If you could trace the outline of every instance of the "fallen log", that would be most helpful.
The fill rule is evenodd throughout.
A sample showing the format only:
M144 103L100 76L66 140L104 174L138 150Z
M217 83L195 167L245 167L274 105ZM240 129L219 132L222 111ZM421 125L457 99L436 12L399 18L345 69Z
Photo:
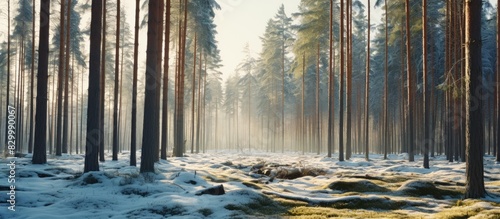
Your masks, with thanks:
M223 186L222 184L217 186L207 188L202 190L200 190L195 193L195 195L199 196L207 194L212 195L224 195L225 193L225 191Z

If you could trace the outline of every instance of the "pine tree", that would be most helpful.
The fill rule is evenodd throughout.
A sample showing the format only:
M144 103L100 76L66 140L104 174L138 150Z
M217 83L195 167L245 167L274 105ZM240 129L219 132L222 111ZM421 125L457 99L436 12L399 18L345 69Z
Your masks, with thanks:
M100 103L99 126L100 137L99 142L99 162L105 162L105 148L104 150L105 142L104 126L105 118L105 101L106 79L106 38L107 32L106 34L107 28L107 0L103 0L102 3L103 4L102 9L103 10L102 15L102 39L101 60L100 69L101 67L100 80Z
M496 131L496 142L495 142L497 146L496 151L496 162L500 162L500 127L498 127L500 123L500 90L497 86L496 91L496 122L497 126ZM500 17L500 0L498 0L497 3L497 46L496 75L496 79L497 85L500 84L500 30Z
M35 48L35 15L36 11L35 6L35 0L33 0L32 3L32 30L31 49L31 65L30 82L31 86L30 87L30 95L29 124L29 130L28 153L32 153L33 147L34 129L33 131L34 122L33 118L34 114L34 106L33 102L34 96L33 92L34 88L34 78L35 72L34 74L35 64ZM2 124L1 122L0 120L0 124Z
M157 34L160 34L155 31L157 27L157 23L160 18L158 7L159 7L159 1L151 0L148 4L148 35L147 42L146 73L146 86L144 108L144 127L154 123L153 120L155 119L153 106L155 99L156 91L157 87L155 86L156 74L157 49ZM143 130L141 165L140 169L141 173L154 172L154 164L156 155L154 154L155 133L153 129L145 128Z
M413 76L412 72L411 43L410 20L410 5L409 0L405 0L406 23L406 35L407 67L407 78L408 100L407 98L408 104L408 123L409 131L408 129L409 141L409 151L408 149L409 157L409 161L412 162L414 161L414 125L413 100L414 96L413 87Z
M339 93L339 138L339 161L344 161L344 137L343 139L344 134L343 130L344 124L344 85L345 65L344 38L344 17L345 11L344 0L339 0L341 1L340 12L340 71L339 78L340 76Z
M112 160L118 160L118 140L119 142L118 135L119 137L118 128L119 130L118 123L118 100L119 78L119 58L120 36L120 14L121 16L120 9L121 5L120 4L120 0L117 1L116 34L116 43L115 48L116 46L115 55L115 69L114 92L114 97L113 120L113 143Z
M68 153L68 132L70 128L68 127L69 101L69 76L70 78L69 71L69 63L71 55L70 54L70 48L69 44L71 35L70 34L70 21L71 13L70 9L71 5L71 0L68 0L66 7L66 19L65 35L64 39L65 49L65 65L64 90L63 121L63 125L62 148L62 153Z
M11 26L10 15L10 0L8 0L8 4L7 8L8 12L7 13L7 78L6 101L6 105L5 114L6 112L5 118L8 118L9 114L8 109L9 109L10 99L10 85L11 87L10 81L11 83L10 74L11 76L10 71L11 65L10 67L11 43L11 31L10 24ZM9 138L5 137L5 143L4 154L6 154L8 150L8 139ZM7 123L5 129L5 135L3 136L8 136L8 130Z
M37 103L35 121L35 142L32 161L33 164L45 164L47 161L46 155L47 117L48 72L49 42L50 18L50 0L42 0L40 4L40 19L41 23L45 22L45 25L40 25L39 42L37 85L37 97L36 101Z
M138 55L139 33L139 24L140 4L140 0L136 0L135 22L134 41L134 59L133 64L132 95L132 100L131 131L130 162L130 166L136 166L136 152L137 136L136 132L137 120L137 82L138 60Z
M465 3L465 38L466 42L465 47L465 68L466 72L465 76L466 88L465 92L466 98L466 128L465 132L466 136L466 185L465 198L481 198L485 197L483 158L484 150L484 132L482 106L482 97L476 92L484 84L482 84L481 35L481 21L482 1L478 0L472 0Z
M100 54L101 41L102 9L102 2L99 0L92 0L92 10L90 40L90 51L89 74L89 86L88 93L87 122L87 136L84 172L99 171L98 157L100 140L99 122L100 114L100 103L99 99L100 93L100 69L100 63L101 59Z
M163 71L164 69L163 84L163 89L162 112L162 117L161 150L160 157L165 160L167 157L168 133L168 96L169 74L169 67L170 35L170 26L171 18L170 14L171 8L171 0L166 0L166 6L165 15L166 19L165 24L165 44L164 51L165 57Z
M333 149L334 133L334 90L334 58L333 43L334 39L333 26L333 15L334 1L330 0L330 9L329 32L329 75L329 99L328 103L329 107L328 112L328 132L327 136L328 140L327 147L327 157L331 157Z
M176 81L177 86L176 93L176 102L174 128L174 151L173 155L177 157L182 157L184 152L185 147L184 120L184 97L185 87L184 83L185 79L185 61L187 33L188 5L188 0L181 1L182 7L180 10L180 14L184 13L183 19L179 21L180 26L179 27L179 60L178 73Z
M422 0L422 27L423 25L422 31L422 35L423 41L422 39L423 46L422 44L423 52L423 89L424 119L423 123L424 129L424 159L423 164L424 168L429 169L429 140L428 142L429 136L429 100L428 96L427 73L427 19L427 0Z
M63 128L62 124L63 110L63 90L64 68L64 62L65 58L64 54L65 36L64 32L65 30L65 19L64 15L65 9L65 0L62 0L60 4L60 24L59 26L60 30L59 48L58 83L57 88L58 92L57 99L59 100L57 106L57 118L56 149L56 156L61 156L63 151L63 142L62 136Z
M364 123L365 133L364 140L365 146L365 158L368 162L369 158L369 104L370 76L370 40L371 40L370 35L370 29L371 24L370 19L370 13L371 9L370 0L368 0L368 9L367 20L368 18L367 27L368 25L367 34L367 46L366 67L366 71L365 92L365 125Z

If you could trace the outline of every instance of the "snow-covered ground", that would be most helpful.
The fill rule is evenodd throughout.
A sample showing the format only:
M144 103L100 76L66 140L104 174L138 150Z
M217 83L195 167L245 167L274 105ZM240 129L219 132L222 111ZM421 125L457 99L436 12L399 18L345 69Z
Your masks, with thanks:
M485 156L485 181L489 196L483 200L471 202L460 201L465 181L465 163L448 163L443 157L431 158L431 169L422 169L421 157L416 156L416 162L406 162L406 155L390 155L388 160L383 160L380 155L370 155L370 161L365 161L363 155L355 155L351 160L339 162L336 155L329 159L323 155L291 153L279 154L261 152L249 154L226 151L211 152L206 154L189 154L182 158L171 158L156 165L156 174L145 175L139 174L139 167L129 167L128 153L121 153L118 161L111 161L111 156L101 165L100 172L82 174L84 157L80 155L67 155L57 158L51 157L46 165L32 165L30 155L25 158L10 158L1 160L0 177L0 218L188 218L275 218L305 215L315 215L319 217L394 217L445 218L464 209L479 218L500 214L500 164L496 164L491 156ZM256 171L256 167L269 167L272 176L282 169L310 170L319 170L325 175L300 177L295 179L285 179L271 178ZM9 197L9 161L15 160L15 212L8 210L10 204L5 202ZM197 196L196 191L221 184L225 187L226 194L218 196L206 195ZM431 188L418 189L427 186Z

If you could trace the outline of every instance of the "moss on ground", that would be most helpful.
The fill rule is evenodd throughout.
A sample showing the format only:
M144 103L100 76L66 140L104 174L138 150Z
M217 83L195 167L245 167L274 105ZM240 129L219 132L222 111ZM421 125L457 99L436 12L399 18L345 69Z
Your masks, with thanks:
M402 185L397 191L400 195L407 196L421 197L422 196L431 196L437 199L443 199L447 197L458 198L462 197L463 193L459 191L444 189L439 188L435 186L432 182L419 180L410 180Z
M392 200L388 198L353 198L351 199L339 200L327 207L342 209L363 209L384 210L396 210L406 205L406 203L402 201L398 201Z
M309 204L306 202L294 200L292 200L281 198L274 198L274 200L284 207L287 208L292 208L294 207L305 206Z
M459 207L454 207L441 212L440 212L435 215L434 214L434 218L441 219L467 219L471 217L476 215L483 210L479 208L471 209Z
M263 186L260 185L256 183L248 181L244 181L246 182L242 182L242 184L250 188L257 189L255 190L259 190L263 189Z
M477 200L468 199L464 200L459 200L450 208L444 210L434 215L434 218L443 219L460 219L464 218L496 219L500 219L500 214L499 203L492 202L481 200Z
M285 218L379 218L400 219L413 218L406 214L392 211L391 212L383 211L357 210L339 209L323 207L309 207L304 206L300 207L296 207L291 209L285 214Z
M263 195L259 195L251 199L253 200L245 204L229 204L223 207L226 209L233 211L240 211L248 215L260 216L273 215L280 215L286 212L286 207L283 206L269 197Z
M355 181L349 180L351 181L336 181L331 183L327 186L329 189L342 191L343 192L355 192L359 193L374 192L381 193L385 192L389 192L390 190L381 186L378 185L368 180L359 180Z

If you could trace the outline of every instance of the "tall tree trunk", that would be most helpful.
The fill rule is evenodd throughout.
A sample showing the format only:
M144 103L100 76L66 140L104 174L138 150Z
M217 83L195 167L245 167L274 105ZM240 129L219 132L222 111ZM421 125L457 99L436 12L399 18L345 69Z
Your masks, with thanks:
M436 145L435 134L438 108L437 107L437 101L438 97L435 97L435 86L434 77L435 71L434 46L430 46L430 59L431 63L430 64L431 68L430 73L430 96L429 103L431 104L429 107L430 113L429 117L431 121L430 122L430 134L429 132L431 142L430 143L430 157L434 157L435 155ZM432 45L434 44L433 37L431 34L429 44Z
M112 160L118 160L118 135L119 137L118 128L118 101L119 77L119 58L120 36L120 0L117 0L117 7L116 24L115 57L115 70L114 93L114 97L113 120L113 143Z
M157 47L158 39L157 24L160 17L158 8L159 6L159 1L152 0L154 1L149 1L148 22L147 54L146 61L146 86L144 108L144 127L153 124L155 119L154 110L151 106L154 106L156 95L156 76L157 54L158 56ZM143 131L142 145L141 162L140 173L150 172L154 172L155 153L155 133L153 129L144 128Z
M358 119L357 123L358 139L357 151L358 153L362 151L362 146L363 142L361 138L362 134L362 112L361 114L362 106L362 102L361 87L358 87L357 90L358 97L357 100L357 109Z
M51 117L53 118L50 118L51 122L50 130L49 149L49 154L53 154L54 145L55 137L56 114L57 103L58 101L56 97L56 92L57 94L56 87L56 80L55 82L56 77L54 75L52 78L52 100L51 113ZM55 62L56 61L51 62L54 63L53 66L52 70L55 72L56 67ZM56 56L54 54L53 58L54 60Z
M83 130L83 116L84 102L83 104L84 96L84 91L83 84L84 76L83 71L80 71L81 75L81 84L82 86L81 95L80 99L81 98L80 121L80 150L83 154L83 141L82 141L84 133Z
M306 135L305 114L305 107L304 103L305 97L305 67L305 54L304 52L302 59L302 87L301 91L302 95L301 102L301 111L302 139L302 154L305 154Z
M100 105L100 62L101 58L100 56L101 32L103 5L100 0L92 0L92 8L90 40L90 51L89 74L88 104L87 111L87 128L86 147L84 172L95 171L99 171L98 155L99 151L100 137L101 132L99 131Z
M429 124L429 105L427 77L427 19L427 0L422 0L422 33L423 63L422 69L423 71L423 91L424 119L423 123L424 129L424 159L423 164L424 168L428 169L429 167Z
M207 75L207 58L205 53L204 60L204 66L203 89L203 94L201 106L202 106L202 123L203 121L202 127L203 127L201 136L202 136L203 139L202 139L201 143L203 147L203 153L207 152L206 151L207 134L206 129L206 99ZM201 62L201 53L200 55L200 64ZM200 73L201 71L201 63L200 65Z
M36 101L37 103L35 120L35 142L32 160L32 164L44 164L47 162L46 155L47 120L48 82L48 68L49 46L50 15L50 0L41 0L40 7L40 14L39 41L37 84L37 97Z
M187 28L187 7L188 5L187 0L181 1L181 4L183 4L183 8L182 10L184 14L183 18L182 31L180 34L180 56L178 80L179 80L178 87L177 99L177 103L176 110L177 108L175 126L176 133L174 139L174 145L175 149L174 152L174 156L178 157L182 157L184 152L185 147L184 122L184 91L185 69L186 38Z
M123 47L121 51L120 70L120 77L119 75L120 80L119 91L118 112L118 126L117 130L118 136L118 145L126 145L124 140L125 138L125 134L124 129L125 131L127 127L122 125L124 121L123 111L122 108L123 104L122 100L123 96L123 84L124 54L125 49ZM124 44L124 35L120 35L121 38L122 48ZM128 149L128 147L122 147L124 146L118 148L120 153L123 149ZM127 115L127 111L128 107L126 105L125 110L125 116ZM123 130L122 132L122 127L125 127Z
M79 100L80 86L78 83L79 76L76 79L76 84L77 82L76 89L76 113L75 117L76 123L76 129L75 134L76 134L75 138L76 140L75 149L75 153L78 154L80 153L80 147L79 149L80 143L80 135L82 134L84 134L79 131L79 119L78 121L79 115ZM79 70L79 75L82 73ZM80 70L80 68L78 69Z
M319 156L321 147L320 128L321 121L320 118L320 111L319 106L320 108L319 100L320 102L319 96L320 96L319 92L320 70L319 71L320 63L320 45L318 42L317 49L317 54L316 73L316 133L317 131L316 135L317 153Z
M167 156L168 134L168 93L169 61L170 39L170 20L171 0L166 0L166 8L165 15L166 19L165 26L165 41L164 54L165 52L164 64L163 71L164 69L163 86L163 91L162 112L162 117L161 152L161 159L166 160Z
M496 133L495 131L496 137L496 154L496 162L500 162L500 127L498 127L500 124L500 90L498 86L496 86L496 112L495 110L496 116ZM497 45L496 76L496 84L500 86L500 30L500 0L497 0Z
M64 33L65 29L65 21L64 17L65 5L65 0L61 0L60 6L60 33L59 52L59 56L58 79L58 85L57 87L58 91L58 95L57 100L58 98L57 115L57 122L56 145L56 156L61 156L63 147L62 136L63 126L62 128L63 100L63 89L64 67L64 61L65 55L64 57L65 35Z
M5 118L8 118L9 114L10 92L10 52L11 54L10 47L10 37L11 33L10 28L10 0L8 0L7 24L8 28L7 33L7 84L6 101L6 105L5 114L6 112ZM6 145L4 149L5 150L4 154L7 154L8 150L8 137L7 139L8 133L8 127L6 122L5 131L5 145Z
M131 131L130 162L130 166L136 166L136 152L137 136L136 132L137 122L137 82L138 60L138 56L139 34L139 24L140 4L140 0L136 0L135 22L134 41L134 55L133 72L132 87L133 85L132 92L132 100Z
M352 58L353 60L352 46L352 0L348 0L347 9L347 57L346 92L346 114L347 112L346 119L346 143L345 147L346 149L345 159L349 160L351 156L351 129L352 125L351 121L352 113L352 73Z
M383 131L384 135L383 137L384 141L384 160L387 159L388 147L388 141L389 137L388 132L389 132L388 127L388 51L388 9L387 0L384 1L385 13L385 17L384 15L385 21L385 53L384 62L385 60L384 71L385 76L384 79L384 127Z
M484 151L483 145L484 145L482 106L482 96L476 91L480 89L482 85L481 32L481 20L482 0L471 0L466 2L465 9L466 22L465 23L465 38L466 42L465 46L466 86L466 143L466 185L465 198L481 198L485 197L483 157Z
M160 113L161 89L161 84L162 86L161 80L162 76L161 72L162 66L162 59L163 53L162 55L163 39L163 14L165 5L164 0L160 0L158 10L157 31L156 29L157 35L157 48L158 46L157 53L156 69L155 86L155 91L154 114L155 118L153 121L155 122L150 125L154 128L154 154L154 161L158 163L160 156Z
M71 72L72 70L71 86L72 90L70 95L71 95L70 99L70 103L71 103L69 107L70 107L70 128L69 147L69 153L72 154L73 139L73 113L74 103L73 98L74 94L73 90L74 86L74 57L73 55L72 61ZM77 148L76 150L78 150Z
M178 137L178 132L181 130L178 130L178 124L179 98L179 93L180 77L181 65L182 43L182 4L183 6L182 1L184 0L179 0L178 29L177 33L178 35L178 42L177 40L178 47L176 53L177 53L176 58L176 66L174 84L174 119L173 123L174 141L174 145L173 149L172 156L175 156L175 152L178 150L177 145L182 145L177 141L182 141Z
M197 57L196 53L197 49L197 33L195 32L194 40L194 44L193 57L194 57L193 62L193 75L192 86L192 90L191 117L191 151L192 155L194 153L194 149L195 123L195 105L196 77L196 65Z
M251 150L251 88L250 83L248 83L247 88L249 92L248 97L248 144L249 154Z
M62 153L68 153L68 130L70 129L68 126L69 94L69 61L71 56L69 48L70 48L69 42L70 34L70 12L71 0L68 0L66 8L66 27L65 31L66 37L64 38L65 42L65 62L64 93L64 101L63 128Z
M198 101L197 106L198 104L197 111L197 129L196 134L197 132L196 141L196 153L199 153L200 145L200 129L201 101L201 93L202 73L202 50L200 50L199 55L199 63L198 90ZM196 53L194 53L194 56L196 56Z
M25 68L24 64L20 64L25 62L25 43L24 45L25 40L24 36L23 36L19 45L20 53L19 57L18 78L17 84L19 84L17 87L17 93L18 91L17 98L18 102L16 107L17 111L16 116L17 114L17 123L18 127L16 127L17 131L16 144L16 152L22 152L24 143L23 141L24 119L24 115L23 111L24 107L24 81Z
M329 84L328 89L329 93L328 110L328 129L327 156L331 158L333 150L334 130L334 74L334 69L333 62L334 58L333 45L334 38L333 31L333 17L334 1L330 0L330 9L329 32Z
M365 159L369 161L369 98L370 76L370 39L371 41L370 34L370 29L371 25L370 20L370 13L371 11L370 0L368 0L367 15L368 22L367 27L368 25L367 38L367 43L366 64L366 70L365 91L365 122L364 126L365 130L364 136L365 142L364 140L365 146Z
M35 66L34 62L35 50L35 11L36 13L35 6L35 0L33 0L32 3L32 39L31 44L32 42L31 48L32 46L31 53L31 65L30 84L31 82L30 91L30 107L29 111L30 115L29 120L29 134L28 149L28 153L32 153L33 145L33 139L34 135L33 130L34 123L33 116L34 107L33 102L34 96L33 92L34 88L34 70ZM2 124L1 120L0 124Z
M285 127L285 80L285 38L283 38L282 47L281 61L281 65L282 75L281 73L282 79L282 83L281 102L281 120L282 134L281 138L282 148L282 153L284 153L285 141L284 143ZM249 122L250 124L250 119Z
M105 160L105 153L104 144L105 140L104 136L105 108L105 99L106 65L106 24L107 4L107 0L103 0L102 3L103 4L102 11L103 9L102 16L102 43L101 58L101 62L100 87L101 85L100 92L100 107L99 122L100 120L99 127L100 136L99 149L99 161L104 162Z
M414 161L414 138L413 105L413 78L411 62L412 61L411 56L411 42L410 19L410 7L409 0L405 0L406 24L406 45L407 61L406 59L407 65L407 76L408 100L407 98L408 104L408 123L409 149L408 151L409 155L409 161L412 162Z
M345 67L344 40L344 0L339 0L341 1L340 12L340 75L339 73L340 80L339 87L340 85L339 92L339 132L338 136L339 140L339 161L344 161L344 140L343 136L344 118L344 99L343 95L344 91L344 81Z

